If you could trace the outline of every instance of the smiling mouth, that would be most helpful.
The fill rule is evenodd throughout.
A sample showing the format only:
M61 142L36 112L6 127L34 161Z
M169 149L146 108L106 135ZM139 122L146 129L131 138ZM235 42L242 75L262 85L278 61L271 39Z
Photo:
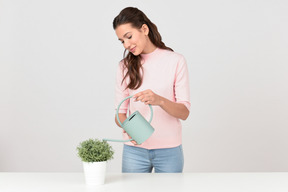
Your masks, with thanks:
M134 53L136 48L135 46L134 48L130 49L130 52Z

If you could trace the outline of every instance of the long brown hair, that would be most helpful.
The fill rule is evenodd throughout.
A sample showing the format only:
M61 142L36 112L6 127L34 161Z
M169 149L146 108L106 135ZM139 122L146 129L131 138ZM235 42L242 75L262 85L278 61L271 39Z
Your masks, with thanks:
M158 31L157 26L149 20L147 16L140 10L136 8L132 7L127 7L122 10L119 14L119 15L114 18L113 22L113 26L114 30L120 25L129 23L135 28L140 29L144 23L145 24L149 27L149 32L148 36L150 40L156 47L173 51L172 49L168 47L162 42L162 38L159 32ZM141 76L140 69L142 70L141 57L141 55L136 56L134 55L130 52L125 56L125 55L126 49L124 52L124 70L127 69L127 72L124 77L122 81L123 82L129 75L130 81L126 88L132 89L136 89L140 87L142 83L143 77Z

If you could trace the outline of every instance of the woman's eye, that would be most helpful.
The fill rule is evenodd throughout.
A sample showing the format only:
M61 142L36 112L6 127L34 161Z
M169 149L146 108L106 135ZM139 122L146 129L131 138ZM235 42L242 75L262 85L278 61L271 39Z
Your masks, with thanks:
M132 34L131 36L127 37L127 39L131 39L132 38ZM121 44L125 43L123 42L125 41L121 41Z

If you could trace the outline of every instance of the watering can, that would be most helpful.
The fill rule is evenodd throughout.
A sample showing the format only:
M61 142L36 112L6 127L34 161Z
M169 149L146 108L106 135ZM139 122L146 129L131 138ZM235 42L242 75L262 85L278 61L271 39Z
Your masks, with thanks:
M104 139L102 140L117 142L128 142L134 140L135 140L137 144L141 144L145 141L151 136L154 131L154 129L150 124L152 120L153 114L153 110L151 105L149 103L149 105L151 112L151 116L149 122L138 112L140 111L136 111L129 116L123 123L120 122L118 112L121 105L125 100L130 99L134 95L124 98L118 106L116 113L117 120L122 128L127 132L130 137L131 135L131 139L127 140Z

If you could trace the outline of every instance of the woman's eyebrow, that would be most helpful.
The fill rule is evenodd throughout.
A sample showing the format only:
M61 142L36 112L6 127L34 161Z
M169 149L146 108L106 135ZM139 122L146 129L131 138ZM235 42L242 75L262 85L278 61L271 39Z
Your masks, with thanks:
M129 33L131 32L128 32L124 34L123 37L124 37ZM120 38L117 40L122 40Z

